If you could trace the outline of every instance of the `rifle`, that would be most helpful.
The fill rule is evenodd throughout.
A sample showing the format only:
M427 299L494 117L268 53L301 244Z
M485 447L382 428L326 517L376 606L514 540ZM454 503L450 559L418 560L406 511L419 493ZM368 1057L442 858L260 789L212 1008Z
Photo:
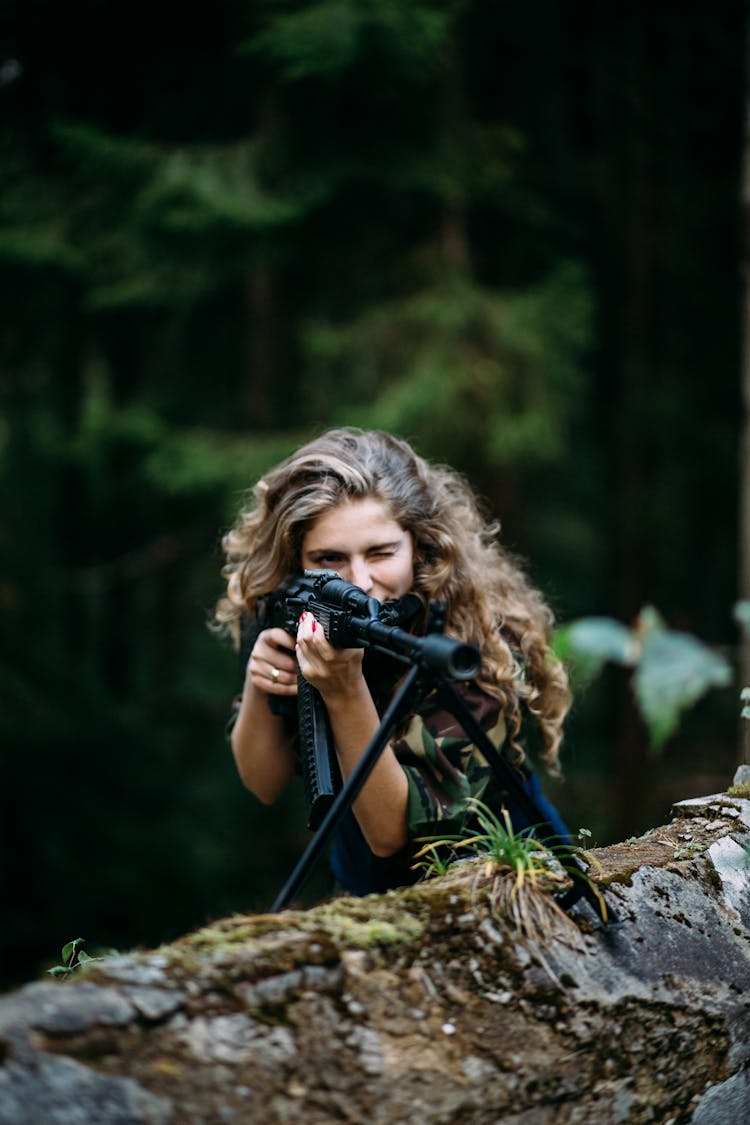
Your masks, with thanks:
M454 679L469 680L477 675L482 659L473 646L437 633L420 638L407 632L400 626L413 617L423 604L414 594L383 604L341 579L335 571L307 570L301 575L290 578L275 591L260 598L252 642L263 628L278 627L295 636L299 616L306 611L312 613L322 626L329 642L337 648L371 648L408 664L416 660ZM316 830L342 786L325 706L317 690L299 672L298 677L297 712L300 746L300 761L309 829ZM288 713L291 700L269 695L269 704L275 713ZM243 632L243 656L250 637Z
M547 844L557 843L556 856L570 877L572 886L558 899L562 908L569 911L582 897L594 911L605 930L618 923L617 916L591 884L567 840L560 837L500 751L485 732L451 681L474 679L481 668L481 655L476 647L443 634L444 610L432 603L426 636L417 636L405 631L398 622L413 615L421 600L410 594L394 603L381 603L330 571L305 571L262 600L262 629L276 624L294 635L301 612L310 611L322 625L330 643L337 647L371 647L411 666L389 705L378 729L342 787L337 764L326 781L326 763L321 761L323 748L330 768L332 753L326 718L318 720L317 708L326 711L318 693L308 685L298 697L298 707L317 709L313 720L300 714L300 735L309 739L312 730L314 746L301 746L302 769L319 773L304 784L317 802L308 809L315 835L270 909L275 912L283 908L299 890L345 814L350 809L398 724L415 711L423 699L433 690L446 709L456 717L488 763L500 787L510 792Z

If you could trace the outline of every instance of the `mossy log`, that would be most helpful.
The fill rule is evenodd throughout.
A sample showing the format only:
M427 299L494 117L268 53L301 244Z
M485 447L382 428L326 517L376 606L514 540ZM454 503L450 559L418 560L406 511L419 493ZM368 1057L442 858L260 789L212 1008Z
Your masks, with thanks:
M68 980L35 982L0 999L0 1121L20 1125L253 1122L484 1123L490 1125L646 1122L724 1125L750 1120L750 795L740 792L679 803L669 824L628 842L592 852L591 874L616 910L620 925L598 930L586 906L564 917L543 902L531 937L491 901L495 876L482 861L464 863L411 889L363 899L337 898L311 910L229 918L152 952L139 952L92 963Z

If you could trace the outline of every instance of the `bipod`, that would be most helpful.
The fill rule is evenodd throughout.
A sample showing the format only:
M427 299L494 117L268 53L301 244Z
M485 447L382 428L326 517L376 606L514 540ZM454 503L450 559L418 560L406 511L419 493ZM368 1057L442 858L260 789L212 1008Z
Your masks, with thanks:
M302 888L343 818L352 806L393 734L403 720L416 711L423 700L434 690L447 711L455 718L486 759L501 789L507 790L525 813L542 842L553 849L555 856L571 879L571 886L557 900L562 909L568 911L583 898L590 905L605 930L619 923L615 911L605 903L603 894L595 889L570 847L570 842L559 835L533 797L528 794L514 769L509 764L500 750L493 743L451 681L422 661L413 663L385 712L378 729L324 816L312 839L271 907L271 912L281 911Z

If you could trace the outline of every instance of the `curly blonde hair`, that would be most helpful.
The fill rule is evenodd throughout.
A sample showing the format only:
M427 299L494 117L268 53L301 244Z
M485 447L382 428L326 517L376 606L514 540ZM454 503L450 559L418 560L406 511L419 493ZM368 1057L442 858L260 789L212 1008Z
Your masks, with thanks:
M558 774L562 724L571 702L567 675L548 644L553 617L539 592L531 586L517 560L498 543L498 525L485 519L470 487L459 474L449 468L428 463L404 441L384 432L339 428L313 440L265 474L253 488L254 503L241 511L234 527L223 538L227 587L216 608L216 623L238 638L241 613L254 610L259 597L276 588L289 574L299 570L303 536L320 515L341 502L373 497L384 503L391 517L414 537L414 591L426 602L432 598L446 606L446 632L479 647L484 660L479 685L501 702L517 762L525 756L519 741L524 706L538 721L542 739L541 756L551 774Z

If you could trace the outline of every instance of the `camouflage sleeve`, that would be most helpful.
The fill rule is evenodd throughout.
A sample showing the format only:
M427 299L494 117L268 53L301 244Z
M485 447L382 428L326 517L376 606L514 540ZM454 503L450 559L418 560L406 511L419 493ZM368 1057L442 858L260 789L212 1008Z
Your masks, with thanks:
M461 830L466 814L466 805L469 798L482 798L492 773L485 758L465 733L456 719L428 697L418 713L412 716L404 733L391 744L406 774L409 786L407 816L410 838L455 835ZM475 715L497 747L505 740L506 730L498 702L472 683L458 686Z

